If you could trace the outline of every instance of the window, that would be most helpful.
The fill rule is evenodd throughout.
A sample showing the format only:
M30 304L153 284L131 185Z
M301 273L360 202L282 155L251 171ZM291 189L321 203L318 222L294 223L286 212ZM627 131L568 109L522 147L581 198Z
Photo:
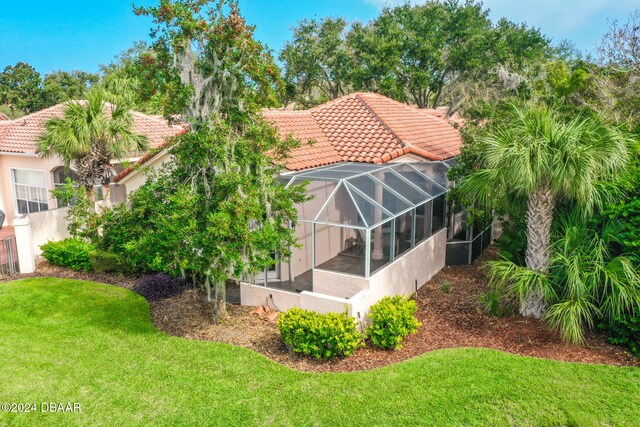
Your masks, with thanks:
M11 169L12 178L16 203L17 213L24 214L48 210L48 199L45 175L43 171L38 171L15 169Z
M52 171L54 186L57 189L61 187L66 181L68 179L75 181L77 177L76 173L72 170L63 166L59 166ZM57 208L68 206L68 204L65 204L61 199L57 199ZM76 203L72 200L72 204Z

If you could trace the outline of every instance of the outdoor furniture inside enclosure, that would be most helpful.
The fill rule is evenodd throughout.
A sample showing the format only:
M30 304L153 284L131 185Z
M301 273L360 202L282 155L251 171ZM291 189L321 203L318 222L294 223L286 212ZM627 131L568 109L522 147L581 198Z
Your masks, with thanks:
M343 163L310 170L285 173L280 178L287 186L307 183L307 194L312 198L298 207L299 219L297 234L305 248L301 250L307 255L296 259L310 258L307 262L292 261L296 276L311 269L332 271L361 276L366 278L412 249L444 227L446 220L446 194L448 186L447 173L449 166L446 162L430 162L426 163L401 163L385 164Z

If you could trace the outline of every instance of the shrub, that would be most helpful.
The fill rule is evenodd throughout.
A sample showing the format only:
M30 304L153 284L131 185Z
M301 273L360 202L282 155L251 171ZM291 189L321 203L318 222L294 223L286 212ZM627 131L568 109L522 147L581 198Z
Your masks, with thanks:
M133 288L133 290L143 296L148 301L154 301L170 297L179 294L185 290L187 286L186 282L180 278L176 278L164 273L160 273L143 277L137 281Z
M112 253L100 250L95 250L89 254L89 260L93 271L100 273L129 273L132 271L132 267L121 257Z
M364 346L363 337L357 330L356 320L347 313L331 313L323 314L294 307L279 316L278 325L283 341L295 352L300 353L320 359L331 359L337 356L342 357L349 356L358 348Z
M447 280L445 280L441 287L441 291L446 294L449 294L451 291L452 287L451 283Z
M89 254L96 249L93 245L77 238L68 238L61 241L55 242L50 241L41 246L43 256L49 263L72 269L78 271L82 270L87 271L91 271L91 265L89 259Z
M387 296L383 298L371 307L369 315L372 322L371 326L367 329L367 334L373 344L378 347L385 349L392 349L396 350L400 349L402 340L411 333L415 333L421 324L415 317L417 306L415 301L399 295L394 297Z
M628 348L632 353L638 357L640 357L640 314L629 316L625 318L619 318L607 324L601 325L602 328L607 330L609 334L609 342L616 345L620 345Z

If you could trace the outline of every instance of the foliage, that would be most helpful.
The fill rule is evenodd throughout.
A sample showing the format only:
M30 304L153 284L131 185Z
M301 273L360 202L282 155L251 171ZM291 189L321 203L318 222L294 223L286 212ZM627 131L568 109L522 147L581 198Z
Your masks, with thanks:
M624 252L629 254L633 258L637 265L640 265L640 162L640 142L636 142L634 149L630 167L619 179L619 187L622 193L620 197L615 202L608 205L601 215L605 219L614 219L620 222L623 229L620 238L620 242L623 247Z
M172 67L173 58L168 46L164 43L158 41L150 45L142 41L138 41L130 48L118 54L110 64L102 65L101 69L104 74L101 85L114 99L115 104L123 102L131 105L133 109L149 114L163 114L170 118L175 114L181 114L190 92L181 85L179 74Z
M278 316L278 325L282 339L294 352L300 353L320 359L331 359L335 357L345 357L350 355L357 349L364 346L362 335L358 333L355 319L346 312L342 313L332 313L322 314L293 307Z
M286 258L297 241L290 225L297 222L295 203L305 200L301 186L285 188L276 181L290 150L297 143L289 138L283 140L278 133L261 115L261 108L275 105L281 81L272 58L263 46L253 38L253 28L241 17L236 1L162 0L159 7L137 8L135 13L152 16L156 26L151 35L173 55L173 70L179 77L181 85L190 95L181 109L190 126L187 133L176 138L171 148L172 162L133 196L129 205L115 210L104 219L104 248L128 259L137 259L147 270L173 272L204 286L215 318L226 317L226 290L224 284L228 278L248 278L274 264L273 254ZM139 233L128 231L127 226Z
M148 137L135 133L133 118L127 104L107 104L105 91L97 87L86 93L86 103L70 102L66 104L64 116L50 119L45 125L46 131L39 139L37 151L40 156L47 158L55 156L61 157L67 167L73 164L78 183L84 187L92 200L93 198L93 186L97 183L102 183L104 196L108 205L110 193L109 186L111 179L116 173L111 162L133 152L141 152L148 147Z
M452 287L451 283L447 280L445 280L441 286L441 291L446 294L449 294L451 291Z
M95 211L94 204L89 198L85 189L77 184L69 178L63 184L51 191L52 196L61 201L63 205L69 206L65 218L67 224L67 228L71 237L87 241L96 244L100 241L99 230L101 219L99 215Z
M111 273L126 274L131 272L132 268L130 264L118 255L97 249L93 251L89 254L89 262L90 262L92 271L99 273Z
M498 198L527 197L542 186L548 187L559 200L565 199L575 201L588 212L597 206L602 206L607 197L601 182L614 180L626 168L630 140L627 135L595 118L583 115L567 120L553 108L528 104L521 105L513 104L496 128L479 137L479 170L466 177L461 186L462 190L489 206Z
M490 289L492 288L478 294L478 300L483 310L495 317L501 317L507 315L512 314L511 303L508 297L502 292L496 289Z
M554 216L562 206L578 206L584 219L611 199L610 184L627 168L630 138L616 127L605 124L599 118L581 115L566 120L560 112L543 104L539 106L529 103L522 106L512 105L497 126L492 126L478 139L475 156L477 169L463 178L458 191L465 193L468 201L489 208L493 205L505 207L511 202L518 208L526 200L525 222L527 243L524 261L529 273L519 266L506 263L498 264L501 278L519 287L520 313L527 316L541 317L550 296L543 280L550 266L551 230ZM520 290L528 291L528 295L521 295ZM509 279L503 274L516 274Z
M10 119L15 119L23 116L27 113L26 112L13 108L7 105L0 105L0 114L4 114L5 115Z
M321 19L301 20L293 30L293 39L286 43L280 54L279 58L285 66L284 71L284 77L288 84L287 95L302 106L307 107L342 96L349 92L350 75L353 68L353 58L350 50L346 43L347 23L343 18L328 18Z
M596 77L597 102L594 106L600 114L617 123L626 124L631 129L640 129L640 86L637 81L640 77L640 52L638 48L640 37L640 9L636 9L629 16L625 23L611 22L608 33L603 36L602 41L598 48L599 59L603 66L601 72Z
M281 51L280 58L284 62L285 78L290 88L294 88L297 96L295 100L304 106L313 105L346 93L348 89L373 91L422 108L449 105L452 113L458 110L468 98L487 98L487 92L515 91L523 80L517 74L554 55L548 41L538 30L515 24L504 19L493 25L487 11L480 2L428 2L423 5L406 4L385 8L379 16L367 24L355 23L350 26L341 18L326 18L322 20L302 20L293 31L293 37Z
M385 349L390 349L397 350L403 347L401 344L404 338L410 334L416 333L421 324L415 317L417 306L415 301L399 295L394 297L387 296L380 300L370 308L369 316L372 322L366 333L368 337L375 346Z
M632 353L638 357L640 357L640 315L634 314L627 316L616 318L607 322L604 322L599 325L601 328L606 330L609 335L608 339L610 343L623 346L629 349Z
M40 74L29 64L22 62L18 62L15 66L9 65L0 74L0 104L8 105L13 110L20 110L29 113L39 110L44 107L43 96L42 79Z
M70 72L66 71L58 70L46 75L43 81L44 101L46 105L54 105L65 101L74 100L79 100L83 99L87 90L98 83L99 77L97 74L89 73L83 71L75 70Z
M91 271L90 253L96 249L93 245L77 238L69 238L56 242L50 241L41 246L43 256L49 263L60 266L69 268L78 271L82 270L87 271Z
M153 275L143 277L137 281L133 288L134 291L143 296L146 300L150 302L171 297L182 293L188 286L186 282L180 278L176 278L164 273L158 273Z
M156 27L151 32L152 37L173 56L173 69L178 75L183 86L188 88L190 96L183 107L187 117L202 122L207 122L211 113L231 114L235 111L277 105L277 92L283 87L279 72L269 51L253 37L254 27L250 26L240 14L236 0L161 0L160 5L153 7L140 7L133 9L137 15L151 16Z
M522 304L528 294L535 290L542 291L549 306L544 318L551 326L559 331L564 340L575 343L583 342L585 328L593 328L595 322L602 318L610 321L624 316L640 306L640 275L628 257L618 253L621 225L611 221L597 227L591 226L577 215L563 217L556 231L551 253L549 273L544 274L519 266L508 260L493 261L488 264L490 285L503 294L516 296Z

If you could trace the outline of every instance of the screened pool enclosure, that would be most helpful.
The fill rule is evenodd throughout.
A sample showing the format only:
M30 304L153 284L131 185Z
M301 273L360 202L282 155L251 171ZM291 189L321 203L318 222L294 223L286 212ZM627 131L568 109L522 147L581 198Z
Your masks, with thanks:
M303 248L294 248L292 257L279 265L270 277L264 277L269 283L278 281L281 287L293 290L311 290L312 270L324 270L368 278L427 239L445 226L446 211L447 173L450 166L444 162L428 162L424 163L390 163L386 164L344 163L302 171L284 173L280 178L286 186L307 183L306 190L311 199L298 206L299 223L296 228L296 234Z

